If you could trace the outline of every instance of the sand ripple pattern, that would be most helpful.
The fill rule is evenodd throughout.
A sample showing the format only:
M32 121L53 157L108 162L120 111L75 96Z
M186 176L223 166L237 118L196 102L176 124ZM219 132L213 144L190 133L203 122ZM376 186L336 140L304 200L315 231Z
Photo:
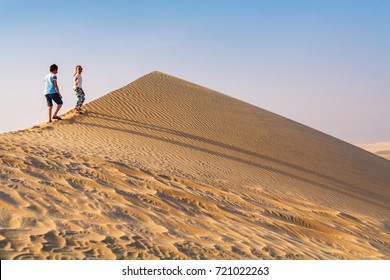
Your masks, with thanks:
M379 259L388 258L390 254L390 242L389 227L367 216L341 212L312 203L298 195L290 199L283 198L282 194L260 187L247 187L240 193L223 190L217 187L126 166L122 163L105 161L97 158L68 154L66 162L63 157L50 155L44 160L32 150L28 158L23 154L2 154L1 192L0 259L298 259Z
M153 72L132 83L88 104L86 114L77 116L70 112L63 115L63 120L50 125L41 124L29 129L0 135L0 259L390 259L390 162L346 143L300 124L214 91L159 72Z

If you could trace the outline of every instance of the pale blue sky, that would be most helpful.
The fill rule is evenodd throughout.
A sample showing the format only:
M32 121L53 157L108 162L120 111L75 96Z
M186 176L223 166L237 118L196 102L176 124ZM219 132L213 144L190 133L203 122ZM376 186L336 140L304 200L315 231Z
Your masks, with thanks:
M75 65L80 64L84 67L84 85L88 102L127 84L141 76L155 70L161 71L216 90L289 118L354 144L390 141L390 0L360 0L254 1L224 0L170 1L158 0L120 1L36 1L0 0L0 132L21 129L46 121L46 106L43 94L43 79L52 63L59 65L59 83L65 103L62 113L74 106L75 97L72 91L72 77Z

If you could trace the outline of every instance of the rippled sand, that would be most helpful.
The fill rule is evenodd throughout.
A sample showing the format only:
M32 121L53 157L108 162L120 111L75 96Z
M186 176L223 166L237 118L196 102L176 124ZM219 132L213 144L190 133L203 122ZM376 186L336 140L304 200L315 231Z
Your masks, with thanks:
M159 72L153 72L120 89L86 105L86 114L76 116L70 112L64 115L63 120L49 125L43 123L29 129L0 135L0 259L390 259L390 162L339 140L295 122L217 92Z

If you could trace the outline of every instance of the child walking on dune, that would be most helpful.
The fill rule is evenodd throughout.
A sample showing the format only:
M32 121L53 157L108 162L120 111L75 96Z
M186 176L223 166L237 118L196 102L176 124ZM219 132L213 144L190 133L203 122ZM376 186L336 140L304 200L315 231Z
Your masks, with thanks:
M81 75L83 68L79 65L76 66L76 71L74 75L74 91L76 95L77 99L76 107L75 108L75 112L79 114L83 114L81 108L85 100L85 94L82 88L82 77Z
M62 118L57 115L63 103L62 99L57 82L57 79L58 67L55 63L50 66L50 73L46 76L44 80L45 84L45 95L47 103L48 109L49 123L51 123L53 118L54 119L61 120L61 119ZM52 117L53 100L57 105L57 106L53 115Z

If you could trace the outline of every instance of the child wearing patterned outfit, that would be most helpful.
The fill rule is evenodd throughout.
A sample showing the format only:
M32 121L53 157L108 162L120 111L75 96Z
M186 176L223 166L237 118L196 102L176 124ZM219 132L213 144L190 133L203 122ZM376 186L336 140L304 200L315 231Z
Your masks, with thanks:
M83 114L81 108L85 100L85 94L82 88L82 78L81 73L83 69L81 69L83 68L79 65L76 66L76 71L74 75L74 91L76 95L77 99L76 107L75 108L75 112L79 114Z

